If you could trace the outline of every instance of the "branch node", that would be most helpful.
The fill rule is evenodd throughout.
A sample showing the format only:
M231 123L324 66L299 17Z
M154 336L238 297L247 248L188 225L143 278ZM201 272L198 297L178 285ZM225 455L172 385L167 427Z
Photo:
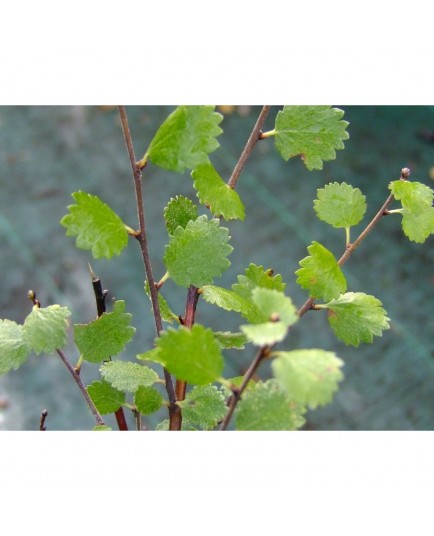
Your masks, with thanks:
M410 175L411 172L409 168L406 167L401 170L401 175L400 180L407 180Z

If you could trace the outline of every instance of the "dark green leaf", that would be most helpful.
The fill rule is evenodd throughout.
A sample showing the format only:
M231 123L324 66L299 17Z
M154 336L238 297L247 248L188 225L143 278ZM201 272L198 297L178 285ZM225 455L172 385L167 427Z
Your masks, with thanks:
M198 216L196 207L191 200L183 196L176 196L176 198L172 198L164 210L164 218L166 223L166 227L169 235L173 235L173 234L178 226L185 228L190 221L196 220Z
M116 412L121 407L125 401L125 393L120 391L105 381L96 381L87 387L88 392L99 413L102 415Z
M187 393L185 400L178 403L182 410L182 414L191 424L200 429L207 430L213 428L225 415L228 409L225 402L225 398L223 394L216 386L210 385L196 386Z
M139 386L135 392L134 397L134 403L140 413L144 415L148 415L153 413L159 409L163 403L163 399L161 395L155 388L148 386Z

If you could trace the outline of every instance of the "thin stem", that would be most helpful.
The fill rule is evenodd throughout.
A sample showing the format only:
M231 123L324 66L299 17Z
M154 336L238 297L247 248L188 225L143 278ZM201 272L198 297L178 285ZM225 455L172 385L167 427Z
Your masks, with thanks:
M132 170L135 189L136 202L140 229L136 237L140 245L145 268L146 275L150 290L151 300L157 336L159 336L163 328L161 314L158 299L158 292L155 285L150 258L148 250L146 226L144 212L144 206L142 192L141 175L141 171L137 164L130 131L126 112L124 106L118 106L124 137L126 144ZM169 410L169 416L171 420L173 415L177 410L175 393L171 376L165 367L163 367L166 389L170 403Z
M39 430L42 431L46 431L45 422L48 415L48 411L45 409L44 409L41 414L40 421Z
M255 125L249 137L245 147L238 161L228 182L228 186L233 189L235 188L239 177L243 168L255 145L260 138L261 130L262 127L270 110L270 106L263 106Z
M264 358L268 356L273 346L264 346L259 349L244 376L243 381L241 385L238 389L234 390L233 395L230 401L228 411L225 416L221 424L220 430L226 431L232 417L234 411L247 385L252 378L261 363Z
M95 418L98 425L103 425L105 424L102 418L93 402L88 393L81 379L80 375L76 372L74 368L68 360L62 350L58 349L56 351L73 377L78 386L90 409Z

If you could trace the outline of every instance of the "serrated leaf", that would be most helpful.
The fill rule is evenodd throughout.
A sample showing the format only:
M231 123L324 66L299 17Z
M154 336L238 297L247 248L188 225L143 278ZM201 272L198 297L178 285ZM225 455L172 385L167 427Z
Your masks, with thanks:
M191 329L186 327L182 326L177 330L171 328L167 331L162 333L160 337L156 340L156 344L159 349L159 357L169 372L175 375L177 379L185 381L192 384L203 385L213 382L221 375L224 365L220 347L215 338L213 331L198 324L194 324Z
M23 334L23 326L7 319L0 319L0 375L3 375L7 373L11 370L15 370L24 363L27 359L31 349Z
M34 306L31 313L27 317L23 326L23 335L26 342L37 355L43 352L51 353L64 347L67 341L67 331L68 323L67 319L71 314L68 308L56 304L44 308L40 307Z
M158 299L160 311L161 316L164 321L171 323L174 321L179 322L179 318L170 308L167 302L160 292L158 294ZM150 300L151 300L150 290L148 280L145 283L145 291ZM152 311L152 305L151 308Z
M198 429L190 423L187 419L183 418L181 430L184 431L195 431ZM164 419L164 420L160 422L157 426L155 430L158 431L169 431L169 419Z
M67 229L66 236L76 236L76 247L82 249L90 250L94 258L98 259L103 257L110 258L121 253L128 243L128 234L126 226L117 214L97 196L85 192L79 191L72 194L77 204L68 206L70 213L66 215L60 220L60 224Z
M201 288L201 297L207 302L229 311L233 311L241 313L244 317L260 317L260 313L250 299L250 294L248 300L237 293L224 288L212 285L206 285Z
M199 165L208 161L208 155L219 147L216 137L222 133L222 129L218 126L223 118L221 114L214 112L215 106L179 106L171 113L158 130L149 147L146 154L154 164L162 168L182 173L187 169L193 169Z
M341 110L327 106L284 106L283 110L278 112L275 124L275 147L285 160L300 154L308 170L316 169L322 170L324 161L336 159L336 150L344 148L343 140L350 138L347 131L348 122L341 119L345 113Z
M139 386L135 392L134 397L134 403L137 408L141 414L146 415L152 414L156 411L161 407L163 403L163 399L161 395L155 388L148 386Z
M298 276L296 281L301 287L309 291L310 296L322 299L328 301L337 297L347 289L347 285L345 277L333 254L320 243L313 241L308 248L310 255L299 262L301 268L294 273Z
M208 205L212 213L217 217L222 216L226 220L238 219L243 221L245 217L245 208L237 192L226 184L210 162L199 166L193 170L191 174L194 180L194 187L197 191L197 196L202 204Z
M303 417L304 409L291 400L284 391L280 389L278 383L273 378L264 382L260 381L255 384L248 390L244 392L242 398L238 404L235 413L235 425L237 430L244 431L289 431L298 429L306 422Z
M146 366L126 361L111 361L105 363L100 367L100 371L103 378L114 387L121 391L135 392L140 386L148 387L153 385L159 378L157 373L152 369Z
M74 340L80 352L85 360L95 363L100 362L123 351L127 343L131 341L135 333L135 328L130 325L132 315L129 313L125 313L125 303L122 299L114 302L113 312L104 312L100 317L87 324L74 324Z
M302 406L308 406L313 409L318 406L322 406L330 402L338 388L338 383L344 378L340 369L343 365L343 361L337 357L334 353L320 349L310 349L308 350L297 350L286 352L276 352L271 365L273 374L281 388L287 393L288 397Z
M197 211L197 206L189 199L181 195L182 196L176 196L176 198L172 198L164 210L164 217L168 234L172 235L178 226L185 228L189 221L196 220L198 216Z
M252 294L253 289L258 287L283 292L287 284L283 282L280 274L274 275L273 270L269 269L264 270L264 268L251 263L245 271L245 274L237 276L238 283L233 284L232 287L233 291L245 300L253 305ZM250 323L260 322L263 320L263 316L256 306L254 306L249 309L243 308L240 312Z
M225 398L222 392L212 385L207 385L203 386L196 386L186 394L185 400L178 403L182 410L182 415L194 426L200 429L207 430L212 429L225 415L228 409L226 405Z
M245 335L256 345L261 346L275 343L284 339L287 333L288 327L294 324L299 319L297 311L290 298L286 297L282 292L272 289L257 287L252 290L252 301L260 312L261 316L260 322L256 322L249 325L243 325L239 327Z
M412 212L405 208L403 210L402 227L405 235L412 241L419 243L423 243L432 234L434 234L434 207L428 207L417 212Z
M187 288L191 285L198 287L212 283L214 278L219 276L231 265L227 257L234 250L228 243L230 238L227 229L219 226L219 220L215 219L209 220L205 214L188 223L185 229L178 227L170 239L169 244L166 248L163 259L169 274L177 285Z
M98 412L102 415L116 412L122 405L125 401L125 393L120 391L105 381L96 381L87 387L88 394L97 408Z
M333 300L321 307L329 309L328 320L336 336L346 344L358 347L361 342L368 343L372 343L374 336L382 336L382 331L389 329L388 318L385 310L381 307L382 302L373 296L358 292L349 292Z
M405 235L411 240L417 243L422 243L432 234L434 234L434 208L432 206L434 195L434 191L427 186L418 182L412 182L399 180L397 181L392 181L389 186L395 198L401 201L402 207L402 227Z
M393 181L389 184L389 188L396 199L401 201L402 206L413 212L416 212L432 206L434 195L434 191L426 185L416 181L396 180L398 181Z
M224 332L218 331L220 332L214 332L216 339L222 348L229 348L244 349L245 345L248 341L247 337L243 333L239 332Z
M161 359L160 358L160 352L159 348L155 347L143 353L139 354L136 355L137 359L145 361L148 361L157 363L161 364L163 363Z
M358 188L354 188L346 183L339 183L335 182L327 185L323 188L317 190L317 199L314 200L314 209L319 219L336 228L345 228L357 225L362 219L366 211L366 198Z

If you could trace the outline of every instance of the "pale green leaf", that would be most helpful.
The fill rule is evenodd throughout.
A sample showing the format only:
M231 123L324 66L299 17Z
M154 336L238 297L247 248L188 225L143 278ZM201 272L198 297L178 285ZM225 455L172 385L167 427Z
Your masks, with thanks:
M260 321L247 325L239 326L243 333L256 345L261 346L278 342L284 339L287 333L288 327L294 324L299 319L297 311L290 298L286 297L282 292L272 289L257 287L252 290L251 296L254 303L261 315Z
M27 359L31 349L23 334L23 326L7 319L0 319L0 375L6 374L11 370L15 370L24 363Z
M432 234L434 234L434 207L428 207L415 212L413 212L406 208L403 209L402 227L405 235L412 241L419 243L423 243Z
M95 363L100 362L123 351L127 343L131 341L135 332L135 328L130 326L132 315L125 312L125 303L122 299L114 302L113 312L105 312L99 317L93 321L87 324L74 324L74 340L80 352L85 360Z
M310 255L299 262L301 268L294 273L298 276L296 281L301 287L309 291L310 296L328 301L339 296L346 291L347 285L345 277L333 254L320 243L313 241L308 248Z
M136 355L137 359L145 361L148 361L157 363L161 364L163 363L160 358L160 352L159 348L155 347L143 353L139 354Z
M100 368L101 374L105 381L109 382L112 386L121 391L135 392L140 386L148 387L153 385L159 378L157 373L152 369L143 365L126 361L110 361L104 363Z
M110 426L106 425L101 425L97 424L92 430L93 431L112 431L112 428Z
M177 330L170 328L161 335L156 341L159 352L158 356L164 364L168 371L179 379L193 384L202 385L213 382L221 376L224 364L220 346L217 341L212 330L204 327L199 324L194 324L191 329L186 327L182 326Z
M102 415L116 412L121 407L125 401L125 393L120 391L105 381L96 381L87 387L88 394L97 408L98 412Z
M273 269L268 269L264 270L264 268L251 263L245 271L245 274L237 276L238 282L232 285L233 291L245 301L249 302L253 305L249 308L243 307L240 311L242 316L246 318L249 322L254 323L263 322L264 316L254 303L252 297L252 291L258 287L283 292L286 286L280 274L274 275Z
M194 205L192 201L184 196L180 195L175 198L172 198L164 210L164 217L168 234L172 235L178 226L185 228L189 221L196 220L198 216L197 211L197 206Z
M396 199L401 201L402 206L413 212L417 212L433 205L434 191L427 186L419 182L408 181L404 180L396 180L389 183L389 188Z
M243 316L251 318L260 317L260 313L252 302L249 294L249 298L247 299L235 292L224 288L212 285L206 285L201 288L201 296L206 302L217 305L219 307L229 311L235 311L241 313Z
M68 308L56 304L44 308L40 307L34 306L31 313L27 317L23 326L23 335L26 342L37 355L43 352L51 353L58 349L63 348L67 342L67 331L68 323L67 319L71 314Z
M225 220L239 219L237 220L244 220L245 216L245 208L237 192L226 184L210 162L199 166L193 170L191 174L194 180L194 188L198 191L197 196L202 204L207 205L213 214L218 217L222 215Z
M187 419L183 418L181 430L184 431L196 431L197 427L193 426ZM156 427L156 431L169 431L169 419L165 419L159 423Z
M163 399L161 395L155 388L148 386L139 386L135 392L134 397L134 403L140 413L144 415L148 415L153 413L161 407L163 403Z
M244 349L245 345L248 341L247 337L243 333L239 332L224 332L218 331L220 332L214 332L216 339L222 348L229 348Z
M345 148L343 141L349 138L347 130L348 122L341 119L345 113L341 110L327 106L286 106L277 114L275 126L275 144L278 151L285 160L300 154L308 170L323 169L323 161L336 159L336 150Z
M276 380L271 379L264 382L260 381L244 392L241 400L238 404L235 413L235 425L237 430L244 431L289 431L298 429L306 422L302 416L304 412L303 408L292 400L284 391L280 389Z
M208 161L208 154L216 150L220 146L215 138L223 132L219 125L223 118L221 114L214 112L215 106L196 106L179 106L171 113L158 130L149 147L146 154L154 164L162 168L182 173L187 169L193 169L199 165Z
M314 208L319 219L331 225L336 228L345 228L357 225L362 219L366 211L366 198L358 188L354 188L344 182L340 183L334 182L317 191L317 199L314 200Z
M178 227L170 238L169 245L165 247L164 262L169 274L177 285L187 288L191 285L198 287L212 283L214 278L219 276L231 265L227 257L234 250L228 243L230 238L227 229L219 226L220 221L216 219L208 220L205 214L188 223L185 229Z
M372 343L374 336L382 336L382 331L389 329L389 319L386 315L386 311L381 307L382 302L373 296L358 292L356 293L348 292L320 307L329 309L328 318L329 322L336 336L346 344L358 347L361 342L368 343Z
M307 350L297 350L286 352L276 352L271 365L273 373L280 386L287 394L289 398L302 406L313 408L324 405L330 402L338 388L338 383L344 378L341 369L343 362L334 353L320 349L311 349Z
M219 421L223 419L228 409L226 405L224 394L215 386L211 385L206 385L202 386L196 386L190 391L187 394L184 401L177 402L181 408L183 417L187 419L189 423L200 429L207 430L212 429Z
M432 207L434 192L431 188L421 183L400 180L396 181L392 181L389 186L395 198L401 201L402 207L402 227L405 235L411 240L417 243L422 243L432 234L434 234L434 207Z
M123 249L127 246L128 240L128 234L126 226L117 214L107 205L96 196L80 191L71 194L77 203L68 207L70 213L66 215L60 220L60 224L67 229L66 236L77 236L76 243L77 248L91 250L93 257L97 259L104 257L109 258L120 254Z

